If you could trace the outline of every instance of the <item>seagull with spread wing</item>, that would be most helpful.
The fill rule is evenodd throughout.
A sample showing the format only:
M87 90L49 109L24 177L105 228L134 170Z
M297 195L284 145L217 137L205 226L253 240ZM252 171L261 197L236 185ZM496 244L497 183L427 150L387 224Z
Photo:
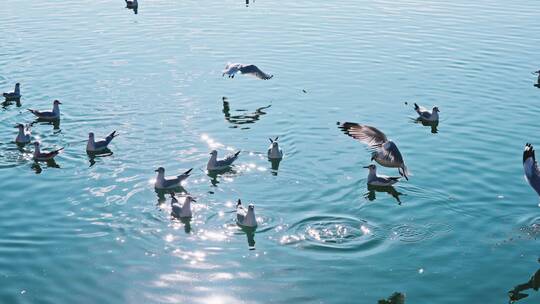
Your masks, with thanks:
M239 72L242 74L245 74L256 77L260 79L267 80L272 78L274 76L265 73L256 66L254 65L246 65L238 63L228 63L223 71L222 77L223 76L228 75L229 78L234 78L235 74Z
M398 168L400 175L404 177L408 180L409 173L402 156L398 148L394 142L388 139L384 133L374 127L350 122L346 122L338 126L345 134L367 144L373 151L371 160L374 160L381 165L385 167Z

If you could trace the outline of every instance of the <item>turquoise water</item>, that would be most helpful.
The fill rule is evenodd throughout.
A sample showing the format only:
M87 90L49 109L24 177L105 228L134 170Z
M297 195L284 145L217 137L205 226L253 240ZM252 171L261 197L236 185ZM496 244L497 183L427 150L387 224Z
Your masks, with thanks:
M523 179L522 150L526 141L540 146L537 103L540 97L532 71L538 69L539 3L531 1L266 1L258 0L246 6L245 1L140 1L138 16L124 8L124 1L32 1L4 0L0 5L0 90L11 90L14 82L21 82L22 106L10 105L0 110L0 303L374 303L396 291L406 293L408 303L507 303L507 290L528 280L538 268L539 198ZM366 180L370 151L338 130L336 121L353 121L378 127L397 143L413 176L396 187L401 204L390 193L367 191ZM63 101L61 126L34 124L33 133L46 149L65 146L65 152L56 158L59 168L33 165L30 146L20 152L14 144L16 122L33 122L26 108L49 109L54 98ZM164 166L170 175L195 167L185 189L197 198L189 234L182 223L170 220L169 199L160 201L151 184L157 166ZM236 198L255 203L259 224L251 251L247 235L235 226L233 209ZM236 148L243 151L233 172L212 179L204 171L209 151L215 147L223 154ZM92 166L84 150L89 131L100 137L115 129L121 134L111 143L112 156L97 158ZM227 61L256 64L275 77L267 82L239 75L232 80L220 77ZM442 118L437 133L415 122L411 102L439 106ZM265 157L269 137L279 136L285 157L275 172ZM533 292L518 303L539 303L540 294ZM397 174L397 170L379 168L384 174ZM228 97L228 108L223 106L222 96Z

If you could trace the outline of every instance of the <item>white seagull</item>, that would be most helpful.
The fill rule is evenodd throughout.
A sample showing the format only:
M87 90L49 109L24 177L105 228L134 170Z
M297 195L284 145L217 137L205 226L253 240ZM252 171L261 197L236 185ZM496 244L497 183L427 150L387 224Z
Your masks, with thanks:
M15 87L13 92L7 92L3 93L3 97L5 97L5 99L9 101L10 100L18 99L21 97L20 90L20 84L16 82Z
M247 74L256 77L260 79L267 80L272 78L274 76L265 73L256 66L254 65L246 65L238 63L228 63L223 71L222 77L223 76L228 75L229 78L234 78L235 74L239 72L243 74Z
M181 182L188 178L192 169L190 169L180 175L173 177L165 177L165 169L162 167L160 167L154 171L158 173L158 174L154 185L156 189L160 190L173 189L179 187L181 187Z
M92 132L89 133L89 136L86 149L87 152L99 152L107 149L108 148L108 144L117 136L116 131L114 131L108 135L105 139L100 139L102 140L95 141L94 133Z
M18 128L18 134L15 140L16 143L19 144L25 144L30 143L31 139L31 133L30 126L28 125L18 124L14 127L17 128Z
M539 196L540 194L540 171L537 165L535 158L535 152L533 147L531 144L527 143L524 150L523 155L523 164L525 176L526 179L532 188L536 191Z
M376 166L377 165L372 164L368 166L364 166L364 168L368 168L369 170L367 181L367 184L373 186L390 186L398 182L401 177L392 177L381 175L377 175Z
M33 159L36 161L47 161L52 160L64 149L63 147L59 149L49 152L41 152L40 147L40 143L36 141L34 144L35 149L33 155Z
M278 159L282 159L283 155L283 153L282 149L279 148L279 145L277 141L279 137L274 138L276 139L269 138L271 144L268 150L267 154L269 159L273 159L277 160Z
M346 122L339 126L344 133L368 145L373 151L371 160L374 160L381 165L385 167L398 168L400 175L404 177L408 180L409 173L399 149L393 141L387 139L386 135L382 132L374 127L350 122Z
M28 109L31 113L35 115L38 119L47 120L56 120L60 118L60 112L59 105L63 103L57 100L54 100L53 105L53 110L51 111L41 111L32 109Z
M219 170L223 170L229 168L238 157L241 151L237 151L236 153L229 155L223 159L219 160L217 158L217 152L216 150L212 150L210 154L211 156L207 164L207 169L208 171Z
M237 203L236 209L237 211L237 224L240 226L246 227L253 228L257 227L257 223L254 211L254 205L250 203L247 210L242 206L240 198Z
M171 193L171 216L175 217L176 218L188 218L192 217L191 204L191 202L196 202L196 200L192 197L188 195L184 197L184 201L182 205L180 205L180 204L176 198L174 193Z
M419 117L419 119L429 122L435 122L439 120L439 115L438 113L440 112L437 106L433 107L431 112L427 109L415 103L414 104L414 108L417 113L418 113Z

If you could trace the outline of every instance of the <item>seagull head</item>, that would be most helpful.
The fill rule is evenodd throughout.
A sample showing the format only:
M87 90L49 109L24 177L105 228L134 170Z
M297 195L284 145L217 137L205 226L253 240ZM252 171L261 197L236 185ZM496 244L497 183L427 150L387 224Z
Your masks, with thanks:
M197 202L196 199L194 199L191 195L187 195L185 198L186 202Z
M36 148L40 146L40 144L37 140L36 142L35 140L34 145Z
M377 170L376 169L376 165L372 164L371 164L367 166L362 167L365 168L366 168L370 170L370 172L373 171Z
M162 173L166 172L164 171L166 170L162 167L159 167L159 168L155 170L155 172Z
M439 113L440 112L438 107L436 106L434 107L433 108L433 112L435 112Z
M88 135L90 139L93 139L94 137L94 133L92 132L91 131Z
M56 105L63 104L58 100L54 100L53 104Z
M16 83L15 86L18 87L20 86L20 83Z
M19 123L15 125L14 128L18 128L19 130L24 129L24 125Z
M212 150L210 153L210 155L215 156L217 156L217 151L216 150Z
M254 204L251 203L250 205L249 203L248 210L252 210L253 212L254 208Z

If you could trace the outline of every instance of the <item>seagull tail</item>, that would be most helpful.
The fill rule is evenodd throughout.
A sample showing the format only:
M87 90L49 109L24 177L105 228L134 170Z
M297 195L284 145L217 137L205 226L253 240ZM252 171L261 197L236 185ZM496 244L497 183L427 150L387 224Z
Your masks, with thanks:
M407 180L408 180L408 176L412 175L411 174L408 169L407 166L404 165L398 169L399 172L401 176L402 176Z
M38 114L36 110L32 109L27 109L28 111L35 115L37 115Z
M62 147L58 149L53 151L54 154L59 154L63 149L64 151L64 147Z
M418 111L419 109L419 105L416 103L414 103L414 109Z
M113 132L108 135L106 139L107 143L110 143L114 138L118 136L119 135L115 133L118 131L114 130Z

